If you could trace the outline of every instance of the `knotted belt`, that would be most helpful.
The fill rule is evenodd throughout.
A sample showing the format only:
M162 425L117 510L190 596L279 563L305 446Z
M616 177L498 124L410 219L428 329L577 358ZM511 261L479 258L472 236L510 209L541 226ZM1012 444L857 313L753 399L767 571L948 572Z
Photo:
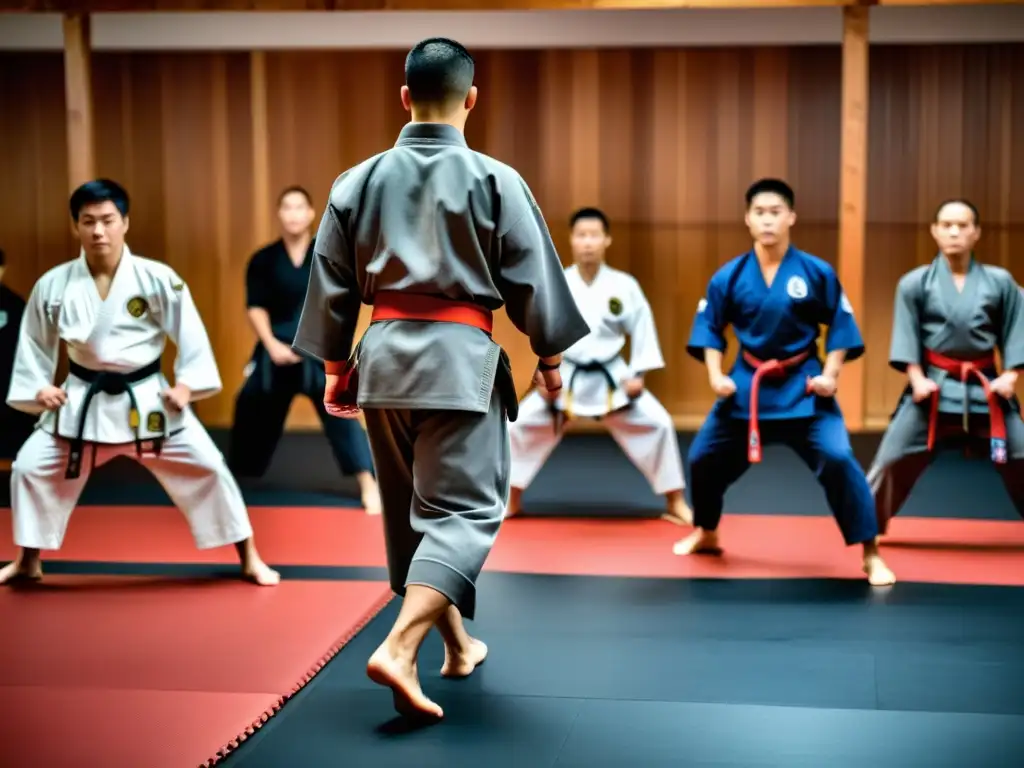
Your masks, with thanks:
M566 359L574 368L565 391L565 414L567 418L573 418L574 389L576 379L579 374L590 374L597 373L602 375L607 384L607 408L609 412L612 410L614 395L618 387L614 379L608 370L608 366L618 358L618 354L606 361L592 361L584 363Z
M65 475L66 479L75 479L80 476L85 443L84 434L86 420L92 400L100 392L114 396L127 394L131 403L129 419L130 425L134 432L137 453L141 456L143 439L139 435L140 417L137 401L131 385L160 373L161 363L159 358L144 367L128 373L91 370L71 361L69 368L72 375L89 384L80 408L79 422L76 436L70 440L70 447L67 466ZM163 436L153 439L154 450L158 453L166 436L166 419L163 419Z
M479 305L432 295L407 293L398 291L380 291L375 295L370 324L396 320L461 324L476 328L489 335L493 333L493 312ZM339 404L355 408L358 394L358 359L361 341L348 362L337 370L328 370L327 373L336 373L339 377L338 390ZM503 394L507 401L509 392ZM511 381L511 370L507 376Z
M759 392L761 381L764 377L773 378L781 378L794 368L800 365L808 359L811 353L809 350L785 359L772 359L765 361L760 360L744 349L742 353L743 360L754 369L750 390L749 418L748 427L748 462L753 463L760 463L762 456L762 443L760 438L759 421ZM810 377L807 381L807 392L811 392Z
M966 388L969 378L974 377L982 387L987 401L990 420L990 439L991 459L994 463L1002 464L1007 462L1007 438L1005 418L999 399L999 395L991 389L991 381L983 372L996 370L995 354L989 353L971 360L959 359L941 354L932 350L925 349L925 361L927 365L940 369L951 375L956 376L965 387L963 402L963 427L965 432L969 431L970 397ZM936 390L931 397L928 432L928 451L934 450L937 428L940 399L940 391Z

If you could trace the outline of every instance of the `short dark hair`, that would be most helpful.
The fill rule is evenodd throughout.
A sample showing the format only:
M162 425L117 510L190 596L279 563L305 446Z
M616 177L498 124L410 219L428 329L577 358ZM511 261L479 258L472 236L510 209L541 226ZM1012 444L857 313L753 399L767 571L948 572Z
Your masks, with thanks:
M933 222L937 222L939 214L946 205L956 204L964 205L972 212L975 226L980 226L980 215L976 206L968 200L964 198L949 198L940 203L935 210Z
M753 183L748 189L745 194L745 201L748 209L757 195L768 193L777 195L782 198L790 209L795 208L795 195L791 186L781 179L773 178L763 178Z
M606 234L611 231L608 218L604 212L595 207L583 207L574 212L570 218L570 228L573 228L579 221L584 220L592 219L600 221Z
M304 187L297 185L293 185L286 188L279 194L277 204L279 208L283 202L284 198L291 194L301 194L306 200L310 207L313 207L313 203L311 195Z
M127 191L117 182L107 179L97 179L85 183L78 187L71 195L69 205L72 218L76 223L83 207L109 201L113 203L123 217L127 216L129 212L129 197Z
M475 62L465 47L451 39L435 37L418 42L408 53L405 65L405 83L409 90L410 99L414 104L447 105L454 101L464 100L472 87L475 71Z

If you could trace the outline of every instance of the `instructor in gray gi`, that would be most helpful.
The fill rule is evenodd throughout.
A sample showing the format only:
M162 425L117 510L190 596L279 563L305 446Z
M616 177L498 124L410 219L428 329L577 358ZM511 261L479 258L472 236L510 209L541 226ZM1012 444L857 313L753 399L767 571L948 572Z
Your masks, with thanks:
M442 718L442 709L422 693L416 669L417 653L430 628L437 625L446 647L443 676L464 677L485 659L487 646L466 633L461 618L474 618L477 580L500 527L509 492L511 459L507 423L517 417L517 399L507 356L490 335L493 311L504 306L513 324L528 337L538 359L537 384L554 392L562 385L557 371L562 352L591 332L572 297L543 216L524 180L515 170L468 147L462 131L477 98L473 59L461 44L437 37L417 44L408 54L401 100L412 116L394 147L346 171L335 181L316 239L311 275L294 349L324 361L328 376L324 405L331 414L351 418L363 409L381 494L391 586L405 600L392 632L368 661L369 678L392 689L396 708L403 714ZM372 322L353 353L352 345L361 303L373 305Z
M1019 369L1024 368L1024 300L1019 287L1007 269L978 262L972 252L982 233L977 208L966 200L956 199L941 204L930 229L940 252L930 264L918 267L901 278L896 293L889 365L907 375L908 383L867 476L875 495L879 530L885 534L889 520L897 514L939 447L952 441L985 447L1018 511L1024 517L1024 424L1014 391ZM1002 363L1002 374L997 369L996 351Z

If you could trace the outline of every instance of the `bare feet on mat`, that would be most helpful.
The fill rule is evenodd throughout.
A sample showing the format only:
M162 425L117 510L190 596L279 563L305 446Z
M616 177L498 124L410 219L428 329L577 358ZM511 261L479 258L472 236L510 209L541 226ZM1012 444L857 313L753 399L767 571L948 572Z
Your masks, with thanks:
M244 578L260 586L273 586L280 583L280 574L269 567L262 559L256 549L252 538L235 546L239 549L242 565L242 572Z
M872 586L889 586L895 583L896 579L895 575L883 560L878 552L877 543L865 546L863 561L863 570Z
M29 581L37 581L41 579L43 574L41 561L38 550L19 550L16 559L12 562L0 569L0 585L10 583Z
M470 638L468 649L461 649L445 647L445 660L440 673L443 677L456 679L467 677L475 671L476 667L483 663L488 653L488 648L485 643L475 638Z
M708 531L698 528L689 535L675 543L673 547L673 554L682 556L701 553L721 553L717 531Z
M520 514L522 510L521 507L522 489L512 487L510 490L509 500L504 517L507 519L514 517Z
M367 676L374 682L392 690L395 709L404 716L417 719L443 719L443 711L440 706L425 696L420 686L414 663L403 661L389 651L386 643L380 646L371 657L367 665Z
M382 505L378 485L372 475L368 473L362 473L359 477L359 481L361 497L361 502L367 514L371 516L379 516L382 512Z
M693 522L693 515L692 511L687 504L681 491L674 491L666 494L666 511L661 518L679 526L690 526Z

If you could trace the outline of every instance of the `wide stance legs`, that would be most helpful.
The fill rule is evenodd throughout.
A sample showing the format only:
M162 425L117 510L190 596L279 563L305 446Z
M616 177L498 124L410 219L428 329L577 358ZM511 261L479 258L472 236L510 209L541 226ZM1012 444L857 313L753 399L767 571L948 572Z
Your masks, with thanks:
M197 547L207 549L233 544L239 552L244 576L260 585L276 585L281 577L261 560L253 540L253 533L242 496L219 451L206 432L198 423L190 423L184 430L168 438L158 456L148 443L140 458L134 445L95 445L95 465L99 466L121 455L137 460L155 476L187 520ZM0 570L0 585L15 578L39 579L42 574L40 551L60 549L72 512L91 473L93 447L88 447L80 476L72 480L64 477L69 447L67 442L37 429L20 450L12 467L11 484L14 543L22 549L15 561Z

